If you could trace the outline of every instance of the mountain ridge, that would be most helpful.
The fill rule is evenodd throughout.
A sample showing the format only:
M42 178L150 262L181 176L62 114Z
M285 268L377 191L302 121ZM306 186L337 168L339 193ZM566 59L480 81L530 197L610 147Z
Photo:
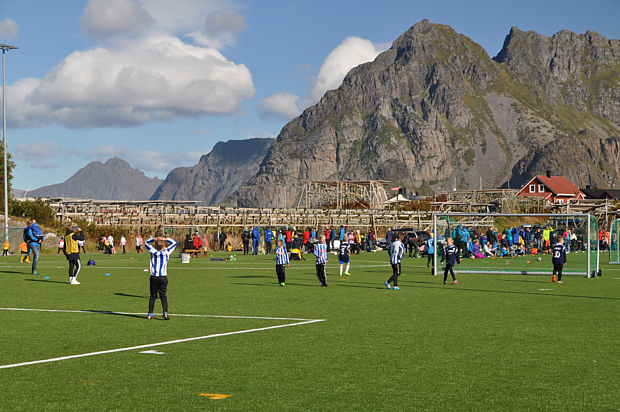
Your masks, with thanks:
M196 166L176 168L172 170L150 198L152 200L197 200L207 205L215 205L220 203L228 196L244 184L258 171L259 165L269 149L276 140L272 138L253 138L242 140L229 140L225 142L218 142L208 154L202 156Z
M564 30L548 37L512 28L499 53L493 58L478 44L449 27L424 20L413 26L372 62L362 64L349 71L338 89L328 91L319 102L285 125L260 166L258 173L227 200L226 204L242 206L274 206L282 203L282 185L286 185L293 202L303 180L350 180L383 179L418 190L425 194L452 189L455 178L459 189L477 188L481 179L485 187L504 186L508 180L522 185L532 173L542 173L549 167L581 186L594 183L614 186L620 173L620 166L614 155L620 137L620 41L607 39L595 32L579 34ZM571 164L562 163L564 150L576 151Z
M109 159L104 163L98 161L90 162L64 182L39 188L28 192L28 197L60 197L105 200L147 200L161 183L160 179L147 177L141 170L132 168L128 162L117 157Z

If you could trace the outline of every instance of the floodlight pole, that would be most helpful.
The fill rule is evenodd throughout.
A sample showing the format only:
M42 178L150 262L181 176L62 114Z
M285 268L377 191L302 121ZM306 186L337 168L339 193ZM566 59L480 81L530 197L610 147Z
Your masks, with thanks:
M2 49L3 94L3 133L4 165L3 169L4 173L4 219L5 233L4 240L8 235L8 166L6 127L6 92L5 69L5 55L7 50L17 49L17 47L4 44L0 44L0 48Z

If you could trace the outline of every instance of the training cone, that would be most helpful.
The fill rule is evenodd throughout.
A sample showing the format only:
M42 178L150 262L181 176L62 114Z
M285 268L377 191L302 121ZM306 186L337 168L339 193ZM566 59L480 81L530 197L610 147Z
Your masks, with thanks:
M526 263L530 263L530 261L526 261Z
M110 276L110 274L108 273L106 273L105 276Z
M44 279L51 279L49 278L51 277L48 276L44 277Z
M132 260L135 258L132 258L134 257L130 258Z

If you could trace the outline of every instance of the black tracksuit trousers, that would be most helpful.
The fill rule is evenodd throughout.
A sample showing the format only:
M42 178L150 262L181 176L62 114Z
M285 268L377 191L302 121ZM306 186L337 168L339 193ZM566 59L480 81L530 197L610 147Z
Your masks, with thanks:
M167 276L150 276L150 294L151 294L149 302L149 313L153 313L155 302L159 293L159 295L162 305L164 314L168 312L167 294L166 296L168 281Z
M327 286L326 280L325 263L320 263L322 264L316 264L316 273L321 286Z
M278 282L281 283L285 283L285 265L281 265L277 264L276 267L276 273L278 278Z
M387 282L390 283L394 282L393 283L394 286L398 286L397 280L401 273L401 263L399 262L400 263L392 264L393 274L388 280Z

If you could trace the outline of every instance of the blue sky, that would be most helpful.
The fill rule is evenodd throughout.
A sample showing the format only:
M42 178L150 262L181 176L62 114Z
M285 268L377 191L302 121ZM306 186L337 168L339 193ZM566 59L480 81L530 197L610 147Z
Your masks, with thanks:
M528 1L514 2L438 0L434 1L329 1L135 0L64 0L60 3L40 0L0 0L0 42L20 47L6 54L7 86L8 146L17 164L13 187L27 190L64 181L92 160L106 161L111 156L121 157L150 176L164 178L173 167L193 165L219 141L277 135L284 124L319 99L325 91L337 87L349 69L376 56L416 22L425 19L450 26L483 46L491 56L497 55L512 25L549 36L565 28L580 33L593 29L608 38L620 38L620 0L571 1Z

